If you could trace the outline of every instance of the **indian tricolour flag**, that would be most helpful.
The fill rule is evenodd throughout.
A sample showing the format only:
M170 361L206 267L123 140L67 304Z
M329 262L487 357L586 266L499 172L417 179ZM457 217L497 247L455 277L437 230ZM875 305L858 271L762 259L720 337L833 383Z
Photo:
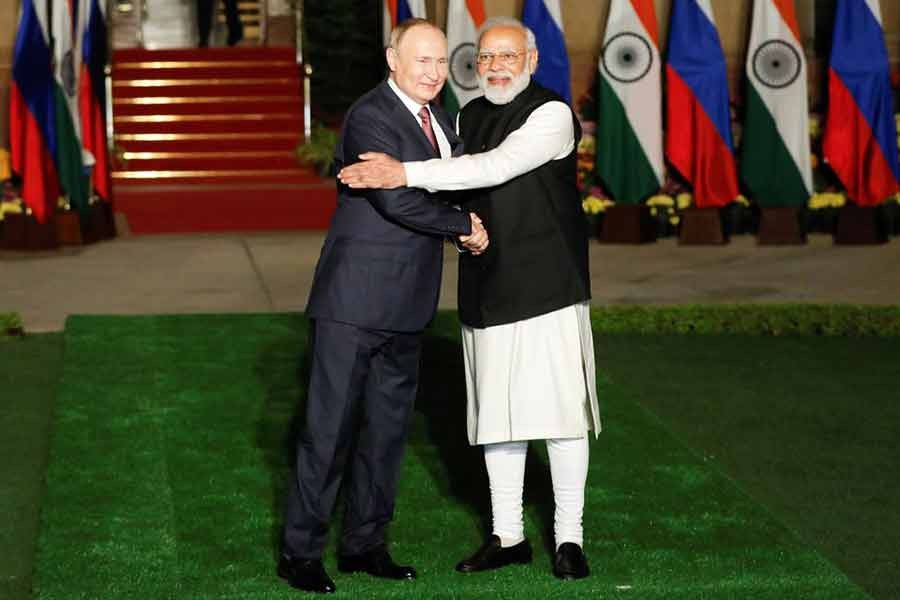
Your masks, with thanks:
M812 186L808 117L806 65L793 0L755 0L751 36L746 65L747 79L746 115L741 154L741 175L753 199L761 206L805 206L811 194Z
M56 117L56 161L61 187L68 196L71 207L85 214L89 206L88 178L85 173L85 165L81 140L80 123L78 104L78 78L77 57L74 43L76 31L80 31L81 27L75 27L82 13L79 0L53 0L52 29L54 40L54 66Z
M619 203L635 204L658 190L664 179L662 133L661 73L656 14L652 0L612 0L599 63L598 92L598 119L596 139L597 173L614 199Z
M476 37L478 28L485 20L484 0L449 0L447 22L447 35L450 58L450 71L447 85L444 91L444 106L451 115L455 115L469 100L482 95L477 78L475 58L477 41Z

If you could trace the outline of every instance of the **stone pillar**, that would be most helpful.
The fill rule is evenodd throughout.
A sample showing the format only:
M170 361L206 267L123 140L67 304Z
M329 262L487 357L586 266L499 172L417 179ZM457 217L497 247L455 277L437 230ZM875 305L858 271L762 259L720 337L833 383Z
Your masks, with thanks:
M19 0L14 0L0 3L0 32L4 32L0 36L0 147L8 148L9 144L9 93L12 75L12 63L13 47L18 21Z

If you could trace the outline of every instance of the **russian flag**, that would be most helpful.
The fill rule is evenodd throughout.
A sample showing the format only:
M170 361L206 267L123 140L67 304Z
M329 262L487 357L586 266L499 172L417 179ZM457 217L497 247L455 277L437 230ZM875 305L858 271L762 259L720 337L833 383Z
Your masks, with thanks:
M52 213L60 193L57 173L54 162L56 138L54 87L54 77L49 43L46 3L32 0L22 0L20 17L13 54L13 74L10 97L10 138L12 170L22 177L22 198L39 222L44 222Z
M693 186L695 202L698 207L720 207L732 202L739 194L733 149L725 57L715 25L710 0L673 0L669 35L668 62L666 70L667 96L666 112L667 122L665 153L668 160Z
M556 92L571 104L571 90L569 62L565 41L560 4L560 0L525 0L522 21L535 35L539 56L537 69L534 75L534 80L543 86Z
M105 69L108 54L107 43L107 32L104 10L105 3L100 0L85 0L87 3L84 30L81 35L81 70L79 96L79 101L82 136L82 145L94 156L94 186L99 196L109 202L111 195L110 169L106 131L106 108Z
M825 157L846 188L851 199L859 206L875 206L900 189L900 171L889 76L889 65L882 27L879 0L839 0L837 5L830 63L828 109L823 145Z
M414 17L419 18L426 18L425 0L383 0L383 37L385 48L389 45L391 31L397 24Z

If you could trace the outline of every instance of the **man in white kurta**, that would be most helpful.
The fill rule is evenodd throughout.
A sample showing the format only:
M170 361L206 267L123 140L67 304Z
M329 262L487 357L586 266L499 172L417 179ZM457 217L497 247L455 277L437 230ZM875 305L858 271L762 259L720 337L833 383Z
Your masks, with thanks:
M531 561L531 547L524 534L522 507L524 471L528 440L546 439L555 497L556 576L567 579L587 576L588 570L583 551L582 519L588 462L588 431L600 432L592 337L589 315L589 288L584 299L526 318L480 327L463 323L462 336L468 398L467 408L468 438L472 445L483 445L491 489L494 535L473 555L456 566L463 573ZM508 133L494 149L445 160L399 163L381 154L361 155L368 160L345 169L339 177L351 187L394 187L401 185L438 190L494 189L543 168L556 167L574 158L576 133L571 109L564 102L554 100L538 103L519 127ZM538 61L533 34L513 19L492 19L482 27L477 58L479 79L487 100L494 106L505 106L517 100L520 106ZM494 245L500 223L485 223ZM542 194L538 188L529 196Z

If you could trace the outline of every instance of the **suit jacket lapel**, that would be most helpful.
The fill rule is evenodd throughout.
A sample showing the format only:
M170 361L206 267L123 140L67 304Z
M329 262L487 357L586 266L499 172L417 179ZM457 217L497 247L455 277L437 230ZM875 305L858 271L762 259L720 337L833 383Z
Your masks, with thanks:
M439 157L431 145L422 128L419 118L411 113L385 80L382 84L383 93L390 99L393 110L392 115L403 133L411 139L417 140L422 149L428 155L422 159Z

